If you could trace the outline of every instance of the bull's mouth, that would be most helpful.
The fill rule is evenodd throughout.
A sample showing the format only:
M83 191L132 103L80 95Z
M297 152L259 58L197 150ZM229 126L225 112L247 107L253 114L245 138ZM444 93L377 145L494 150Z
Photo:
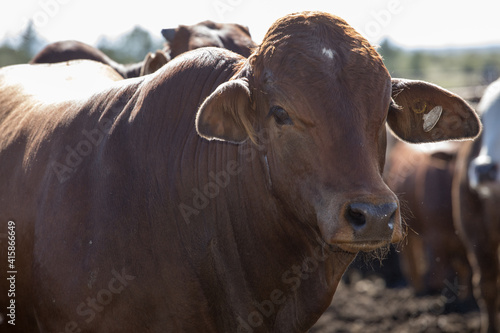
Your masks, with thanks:
M392 241L387 239L385 240L358 241L341 241L337 240L332 242L327 242L321 237L317 237L323 248L328 248L332 251L337 252L333 249L337 248L344 252L355 254L359 252L372 252L386 247L393 243Z
M390 244L390 240L383 240L385 241L379 240L381 241L370 241L356 242L336 243L335 245L337 246L344 251L352 253L365 252L370 252L386 246Z

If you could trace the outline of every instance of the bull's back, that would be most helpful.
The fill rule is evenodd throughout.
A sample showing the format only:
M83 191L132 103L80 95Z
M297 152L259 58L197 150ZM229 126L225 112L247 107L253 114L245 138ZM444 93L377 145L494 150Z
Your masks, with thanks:
M109 66L90 60L75 60L64 63L50 64L18 65L5 67L0 70L0 83L2 99L8 99L15 102L10 106L1 105L0 112L5 112L6 108L12 108L15 104L16 100L29 98L34 102L38 101L48 103L71 101L77 99L87 99L93 94L109 86L111 82L123 79L118 73Z
M55 63L81 59L87 59L107 64L110 59L103 53L99 50L91 46L84 43L72 40L65 41L60 41L48 45L37 54L33 58L30 63L34 64L49 63Z
M116 81L121 80L121 76L109 67L93 61L77 61L66 64L42 65L21 65L6 67L0 70L0 170L1 186L3 190L12 190L11 196L16 194L15 188L26 183L30 173L39 168L41 163L35 159L39 156L42 147L58 138L51 137L56 129L67 126L77 115L82 106L93 96ZM3 191L0 203L3 207L10 196ZM5 210L0 210L1 214L5 214ZM19 183L14 181L19 177Z
M93 61L77 61L66 64L42 65L20 65L3 68L0 73L0 177L3 181L0 186L14 195L20 191L15 191L22 184L28 184L37 170L44 169L47 165L42 164L43 156L48 157L53 153L44 148L63 138L54 134L62 129L67 128L82 111L83 106L103 89L122 79L120 75L109 67ZM4 206L9 197L4 191L0 205ZM28 197L35 193L32 187L30 192ZM1 210L2 214L7 210Z

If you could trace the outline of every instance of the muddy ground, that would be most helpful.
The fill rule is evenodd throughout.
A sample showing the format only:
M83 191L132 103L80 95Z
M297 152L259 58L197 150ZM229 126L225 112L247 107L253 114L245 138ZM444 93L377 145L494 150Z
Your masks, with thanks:
M386 332L409 333L423 332L427 333L442 332L455 332L459 333L478 332L480 323L477 305L468 303L465 307L456 295L460 295L462 287L453 282L448 283L443 289L441 293L433 296L426 296L416 297L411 288L402 283L397 288L388 288L384 279L375 275L363 279L357 272L351 273L349 283L341 282L335 294L331 305L311 330L310 333L381 333Z

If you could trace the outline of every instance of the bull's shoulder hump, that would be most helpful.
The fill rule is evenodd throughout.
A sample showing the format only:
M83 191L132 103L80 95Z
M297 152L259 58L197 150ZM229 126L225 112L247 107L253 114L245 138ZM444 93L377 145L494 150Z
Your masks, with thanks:
M54 103L75 100L80 100L89 98L96 93L109 87L113 86L116 81L122 80L121 76L109 66L90 60L77 60L62 63L50 64L17 65L6 67L0 70L0 85L5 89L11 88L16 90L18 96L22 96L48 103Z
M204 79L215 80L228 80L238 68L237 64L247 59L240 55L231 51L214 47L205 47L189 51L176 57L153 74L145 76L144 83L139 89L146 92L156 90L166 84L174 84L175 90L180 91L194 87L199 87L208 84ZM168 87L170 95L175 95L171 87Z
M235 63L241 61L245 59L244 57L236 53L226 49L215 47L203 47L182 54L171 61L165 66L167 71L169 67L176 66L181 63L191 63L191 64L203 67L206 66L215 66L223 62Z

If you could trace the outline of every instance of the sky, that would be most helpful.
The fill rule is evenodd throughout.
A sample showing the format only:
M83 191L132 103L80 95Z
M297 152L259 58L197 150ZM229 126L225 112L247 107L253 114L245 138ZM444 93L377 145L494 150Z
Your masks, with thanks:
M95 45L103 35L113 38L131 30L138 25L151 32L159 38L161 29L175 27L181 24L194 24L208 19L219 22L239 23L248 26L254 40L259 43L267 30L275 20L289 13L307 10L321 10L340 16L368 39L372 44L377 44L387 37L400 46L410 48L472 47L494 45L500 45L500 22L499 13L500 3L496 0L457 1L453 0L300 0L279 1L275 0L178 0L173 1L149 0L130 1L86 0L24 0L20 1L0 0L0 40L14 37L24 30L29 20L33 20L37 32L49 42L70 39L74 39Z

